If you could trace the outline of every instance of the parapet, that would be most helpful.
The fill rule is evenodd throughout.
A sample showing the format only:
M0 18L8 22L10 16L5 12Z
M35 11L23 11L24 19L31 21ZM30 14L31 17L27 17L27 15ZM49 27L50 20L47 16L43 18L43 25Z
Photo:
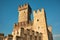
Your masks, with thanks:
M17 26L16 22L14 25L15 26Z
M24 9L28 8L29 5L27 4L23 4L25 5L22 5L18 7L18 11L24 10Z
M14 25L14 29L16 29L18 25L18 24L15 23Z
M21 28L21 36L25 35L23 34L29 35L40 36L43 34L30 29L27 29Z
M36 10L33 11L33 14L37 13L35 14L39 13L39 14L43 12L44 12L44 8L43 7L40 11L40 9Z

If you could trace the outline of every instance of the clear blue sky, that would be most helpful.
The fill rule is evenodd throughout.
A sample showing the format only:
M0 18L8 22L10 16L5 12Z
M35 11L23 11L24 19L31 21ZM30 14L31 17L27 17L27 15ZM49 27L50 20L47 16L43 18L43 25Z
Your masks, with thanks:
M11 31L12 33L14 23L17 23L18 21L18 6L26 3L29 3L32 9L33 10L42 9L40 8L45 8L47 19L47 21L48 25L52 25L52 31L54 39L55 40L60 40L59 36L60 38L60 0L0 0L0 33L4 33L5 35L10 34L11 34Z

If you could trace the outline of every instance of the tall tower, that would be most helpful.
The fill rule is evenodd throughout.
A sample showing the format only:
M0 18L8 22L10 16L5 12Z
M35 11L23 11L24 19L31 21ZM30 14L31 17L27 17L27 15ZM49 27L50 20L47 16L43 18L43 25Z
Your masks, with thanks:
M21 23L19 22L29 23L30 20L31 8L28 4L24 4L24 5L18 7L19 16L18 17L18 22Z
M47 27L46 18L45 13L43 7L42 10L38 10L33 12L34 17L33 30L38 31L40 33L42 33L42 39L44 40L48 40L48 36Z

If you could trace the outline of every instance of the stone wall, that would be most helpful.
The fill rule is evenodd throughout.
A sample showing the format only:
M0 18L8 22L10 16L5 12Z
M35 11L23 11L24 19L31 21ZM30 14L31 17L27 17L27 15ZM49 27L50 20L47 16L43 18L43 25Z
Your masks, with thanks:
M23 28L21 28L21 36L16 36L16 39L19 40L42 40L42 33L35 32L34 30L26 29L26 30Z

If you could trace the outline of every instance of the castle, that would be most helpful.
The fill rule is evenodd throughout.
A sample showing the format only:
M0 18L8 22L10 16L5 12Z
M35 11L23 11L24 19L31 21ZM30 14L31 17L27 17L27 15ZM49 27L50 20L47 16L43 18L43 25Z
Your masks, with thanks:
M43 8L40 10L39 8L37 11L33 11L33 14L34 18L32 22L31 19L30 15L32 14L32 10L29 4L25 4L18 7L19 16L18 17L18 23L13 25L15 26L14 27L11 35L10 33L8 36L4 36L4 34L0 33L0 40L53 40L52 34L52 30L51 26L48 26L47 23L45 10Z

